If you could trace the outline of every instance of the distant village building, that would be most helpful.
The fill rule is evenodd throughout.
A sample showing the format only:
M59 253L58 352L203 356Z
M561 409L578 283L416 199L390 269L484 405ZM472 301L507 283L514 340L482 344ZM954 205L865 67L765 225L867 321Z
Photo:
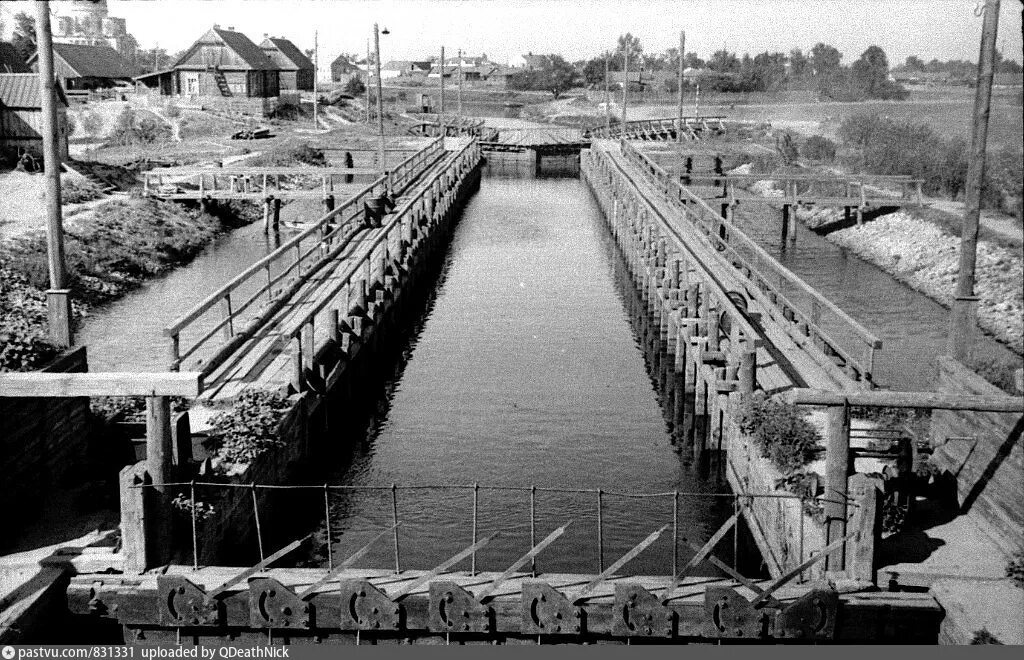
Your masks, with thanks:
M260 48L269 55L279 71L279 82L281 91L312 91L314 87L315 65L294 43L284 37L270 37L265 35L264 41L260 44Z
M38 154L42 154L42 135L43 125L41 101L42 87L39 75L35 73L0 73L0 151L10 151L16 157L20 150L27 150ZM62 159L68 158L68 148L69 128L67 118L68 102L59 84L57 89L58 139L58 149Z
M0 73L28 73L32 71L27 65L15 47L9 43L0 41Z
M70 44L92 46L108 46L127 56L132 57L137 44L132 36L127 32L125 19L109 16L106 0L70 0L63 2L54 2L50 6L55 18L52 38L54 44Z
M349 56L342 54L337 57L331 64L331 80L338 83L347 84L351 78L357 77L365 82L367 62L365 58L361 60L357 59L353 61Z
M71 91L91 90L115 87L120 83L128 88L136 72L130 63L109 45L88 45L64 43L53 43L54 75L65 89ZM38 70L37 54L32 54L28 63L34 70Z
M402 76L407 77L420 78L424 78L428 76L432 68L432 62L428 60L424 61L393 61L395 60L381 64L381 79L384 80L395 78Z
M136 80L162 95L177 97L194 104L243 114L266 115L276 108L280 91L279 71L271 56L244 35L230 27L225 30L216 25L205 33L168 69L140 76Z

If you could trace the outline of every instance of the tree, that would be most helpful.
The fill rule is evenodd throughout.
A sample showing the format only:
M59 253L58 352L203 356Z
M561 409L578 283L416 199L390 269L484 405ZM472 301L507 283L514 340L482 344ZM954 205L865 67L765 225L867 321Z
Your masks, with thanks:
M714 71L722 73L738 73L741 67L741 63L738 57L733 53L731 53L724 49L715 52L707 63L708 68Z
M887 56L879 46L871 45L852 66L851 71L853 84L861 98L868 99L889 99L902 100L910 96L901 85L888 80L889 69Z
M30 56L35 52L37 39L36 35L35 18L23 12L20 12L14 16L15 22L12 35L11 42L14 47L18 52L22 59L27 61Z
M578 74L575 68L561 56L556 54L542 56L540 65L534 70L519 71L509 79L508 84L511 89L522 90L541 90L550 91L556 99L560 97L562 93L575 85L578 78Z
M589 86L603 86L605 78L605 56L588 59L579 70L584 83Z
M344 92L349 95L354 97L358 97L366 91L366 87L362 80L357 76L353 75L349 79L344 88Z
M639 38L628 32L619 36L617 42L616 50L612 58L611 67L614 70L624 70L624 54L628 52L629 57L630 69L634 71L640 69L643 48Z
M915 55L911 55L906 58L905 63L905 68L912 71L925 71L925 62Z
M835 48L826 44L818 42L812 49L810 58L813 74L816 78L821 79L827 78L836 74L841 67L842 54Z
M789 76L792 81L799 84L807 80L811 74L811 66L809 58L798 48L793 48L789 55Z

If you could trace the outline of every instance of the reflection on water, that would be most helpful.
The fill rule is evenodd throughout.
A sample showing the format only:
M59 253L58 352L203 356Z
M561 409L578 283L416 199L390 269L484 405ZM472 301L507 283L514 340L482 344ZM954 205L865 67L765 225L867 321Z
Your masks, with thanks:
M733 510L721 480L705 478L677 453L626 306L621 275L597 207L579 180L484 179L480 192L471 200L455 233L437 293L385 393L384 402L355 443L355 455L324 480L354 486L478 483L478 538L497 530L503 533L477 556L479 570L501 570L530 547L530 491L490 491L486 486L537 487L701 494L680 497L678 512L680 535L702 543ZM398 492L402 567L433 567L471 543L473 488ZM538 562L544 571L594 571L598 567L596 493L540 493L535 493L535 538L539 540L561 524L572 521L569 531ZM673 497L639 499L603 494L602 525L605 566L673 517ZM386 490L332 496L333 537L338 557L345 557L392 523L392 492ZM665 573L672 568L672 535L670 530L628 567L631 573ZM359 565L393 565L393 549L387 540L378 543ZM683 561L693 553L679 549ZM728 547L722 559L733 560Z

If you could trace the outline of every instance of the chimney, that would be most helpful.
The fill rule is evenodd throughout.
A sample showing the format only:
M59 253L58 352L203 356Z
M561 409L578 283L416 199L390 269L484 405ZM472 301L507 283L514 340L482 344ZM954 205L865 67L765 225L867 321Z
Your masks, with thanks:
M263 33L263 37L265 40L269 38L269 34L267 33Z
M230 26L226 29L229 31L234 31L234 27L232 26Z

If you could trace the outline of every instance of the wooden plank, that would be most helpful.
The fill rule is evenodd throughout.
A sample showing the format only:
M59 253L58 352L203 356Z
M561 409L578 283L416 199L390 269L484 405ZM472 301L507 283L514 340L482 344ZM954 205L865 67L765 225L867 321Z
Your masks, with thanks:
M953 393L880 391L863 391L839 393L821 390L800 388L792 390L783 395L783 400L791 405L836 406L850 405L855 406L882 407L1012 413L1024 413L1024 398L1006 395L976 395Z
M195 397L203 391L203 376L197 372L162 372L140 373L105 372L79 373L0 373L0 397L69 397L92 396L174 396Z

